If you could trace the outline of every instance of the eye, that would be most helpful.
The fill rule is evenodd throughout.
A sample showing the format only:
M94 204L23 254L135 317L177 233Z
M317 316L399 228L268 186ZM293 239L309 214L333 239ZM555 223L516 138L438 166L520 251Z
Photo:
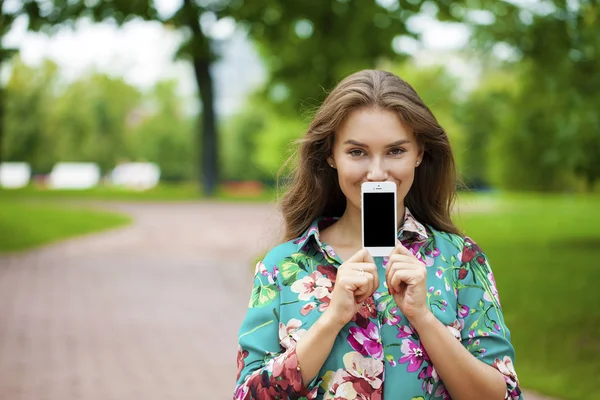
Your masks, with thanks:
M359 149L355 149L351 150L347 153L354 157L358 157L364 155L364 151Z
M393 148L390 150L390 154L395 155L400 155L406 152L407 151L402 148Z

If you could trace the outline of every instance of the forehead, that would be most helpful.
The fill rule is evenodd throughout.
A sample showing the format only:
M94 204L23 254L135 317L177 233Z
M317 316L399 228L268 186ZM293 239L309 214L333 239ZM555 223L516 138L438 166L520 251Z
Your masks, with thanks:
M380 109L371 107L356 109L349 113L335 133L336 144L342 144L347 140L352 140L361 142L371 146L384 146L390 143L400 140L407 140L414 141L414 135L410 129L403 122L398 114L392 110Z

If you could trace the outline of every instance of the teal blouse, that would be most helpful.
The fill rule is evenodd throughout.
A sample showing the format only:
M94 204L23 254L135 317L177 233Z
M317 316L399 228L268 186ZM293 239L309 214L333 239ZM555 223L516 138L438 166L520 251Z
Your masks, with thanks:
M248 311L240 329L238 353L238 378L233 399L394 399L398 400L433 399L450 399L450 396L421 343L418 334L399 310L388 291L384 278L387 258L375 258L381 282L378 289L351 321L339 332L332 350L317 377L305 387L303 383L295 348L296 343L329 305L338 267L342 262L330 246L321 241L319 232L335 220L330 218L319 218L301 237L274 247L257 266ZM420 224L406 208L403 224L398 236L403 245L427 266L428 305L434 314L473 356L497 369L504 375L507 387L505 399L523 399L513 366L514 350L510 342L510 333L505 324L493 275L486 256L471 238L442 232Z

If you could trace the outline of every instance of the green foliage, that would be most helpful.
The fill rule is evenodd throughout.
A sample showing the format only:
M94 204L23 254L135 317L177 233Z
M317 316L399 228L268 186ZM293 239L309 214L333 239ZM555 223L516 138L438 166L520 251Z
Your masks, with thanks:
M98 163L105 174L119 163L125 161L149 161L158 163L163 177L168 180L188 180L194 177L193 168L196 156L193 138L193 118L183 113L182 99L178 98L175 89L175 82L160 82L147 94L141 92L121 79L94 72L71 83L60 82L56 65L48 60L39 69L25 65L17 59L13 64L11 75L6 85L5 98L6 105L5 128L5 160L29 162L35 172L46 173L59 161L81 161Z
M501 43L513 50L511 62L517 66L510 69L520 82L521 89L513 99L513 109L499 129L503 130L504 138L496 140L499 149L507 158L496 167L501 187L512 189L561 190L578 188L577 176L591 191L600 176L600 133L598 111L600 104L600 96L596 89L600 84L600 37L597 26L600 16L600 6L596 1L519 3L515 4L486 0L480 3L482 8L493 12L492 24L475 25L475 40L481 50L488 52ZM471 15L463 6L470 6L469 1L440 12L438 17L469 21Z
M493 185L497 187L510 188L513 184L521 182L513 182L520 171L525 171L517 161L513 159L507 163L507 157L511 157L513 151L510 147L510 136L513 131L513 118L516 110L515 103L518 82L513 74L502 71L491 71L481 81L478 87L469 94L464 101L458 104L455 113L458 122L464 130L464 158L461 170L463 179L468 186L476 188Z
M133 128L130 141L130 152L136 159L158 163L161 168L161 177L166 180L176 181L189 180L195 176L194 164L198 154L193 150L197 148L194 138L194 123L193 119L184 115L181 102L176 93L176 81L168 81L157 84L146 100L153 112L148 115L138 115L133 118L141 118L139 124Z
M297 2L273 0L266 2L234 2L230 14L248 29L251 37L256 41L269 69L270 77L266 90L275 99L284 103L283 109L295 114L302 103L317 104L326 96L321 87L328 91L341 79L350 73L366 68L372 68L381 58L400 57L393 51L392 42L397 36L409 34L405 24L407 19L419 11L422 1L400 2L387 8L374 1L360 1L316 0Z
M48 105L53 103L54 98L53 94L58 80L58 69L56 64L47 61L38 69L30 68L19 61L15 60L10 77L6 85L4 94L5 108L5 117L3 129L6 130L4 157L7 161L24 161L30 163L34 171L38 170L49 171L55 160L52 149L53 145L52 138L47 135L46 128L49 117Z
M39 246L72 237L126 225L131 221L130 217L110 212L44 204L19 202L3 199L0 203L0 252L11 252Z
M515 364L522 386L566 400L584 399L600 399L597 375L600 371L600 349L597 339L600 335L600 312L597 306L596 283L600 277L598 262L600 258L600 215L597 211L600 207L600 196L511 195L498 198L470 198L469 203L491 208L490 212L462 213L460 225L482 248L488 256L495 275L506 321L511 333L517 356Z
M303 135L307 127L298 117L294 118L276 112L274 108L256 95L239 114L235 116L225 125L224 134L223 159L225 163L225 176L231 179L256 179L273 183L280 168L294 150L294 141Z

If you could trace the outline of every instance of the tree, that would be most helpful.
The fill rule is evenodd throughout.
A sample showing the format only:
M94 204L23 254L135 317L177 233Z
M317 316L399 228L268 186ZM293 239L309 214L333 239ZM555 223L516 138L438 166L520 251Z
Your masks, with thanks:
M401 55L393 44L401 35L416 36L407 30L406 20L420 11L422 1L390 3L385 7L382 2L349 0L345 1L331 0L314 0L299 2L280 0L271 0L267 2L236 2L231 7L231 15L248 30L266 61L270 76L265 92L274 101L280 103L279 110L297 114L303 103L310 102L309 107L319 104L329 90L343 77L360 69L372 68L380 61L387 58L400 59ZM319 92L318 88L326 89Z
M211 67L217 56L212 40L201 23L201 17L215 16L219 13L226 15L226 10L230 0L210 0L206 1L192 0L184 0L178 10L171 17L163 17L157 11L152 0L119 0L90 2L79 0L55 0L56 4L60 3L59 12L62 20L70 20L75 16L88 16L97 21L112 19L120 24L134 18L157 21L170 28L182 30L187 38L178 51L178 57L189 59L193 67L201 101L202 109L197 127L198 137L198 145L201 150L201 162L200 169L203 183L204 193L209 196L213 195L218 184L219 176L217 155L218 151L216 118L215 114L213 82L210 71Z
M131 123L132 129L129 142L130 148L130 157L137 161L148 161L157 163L161 169L161 179L172 181L190 180L194 175L193 162L195 154L193 143L194 136L193 119L185 115L179 98L177 98L175 81L163 81L156 84L145 100L146 106L136 112L134 119Z
M4 97L2 105L4 109L4 122L3 126L4 144L4 161L24 161L29 163L36 172L42 171L47 172L51 167L55 160L53 152L54 142L44 129L47 127L51 112L48 106L54 104L54 93L57 87L58 75L58 67L55 63L48 61L44 62L39 68L32 68L22 63L16 56L13 62L11 74L4 89Z
M600 18L600 5L597 0L521 2L486 0L480 2L480 18L475 18L467 6L469 2L455 2L451 7L441 8L437 18L463 21L472 24L474 41L480 49L490 54L501 46L511 54L506 63L513 66L518 65L518 78L521 83L521 88L514 100L514 123L506 133L504 149L510 150L504 163L506 176L511 165L521 165L524 180L512 178L515 183L523 182L520 188L553 189L563 189L569 174L576 174L584 180L590 190L600 177L600 167L597 162L600 152L600 134L597 111L600 107L600 96L595 88L600 87L600 39L597 22ZM482 12L487 16L481 19Z

